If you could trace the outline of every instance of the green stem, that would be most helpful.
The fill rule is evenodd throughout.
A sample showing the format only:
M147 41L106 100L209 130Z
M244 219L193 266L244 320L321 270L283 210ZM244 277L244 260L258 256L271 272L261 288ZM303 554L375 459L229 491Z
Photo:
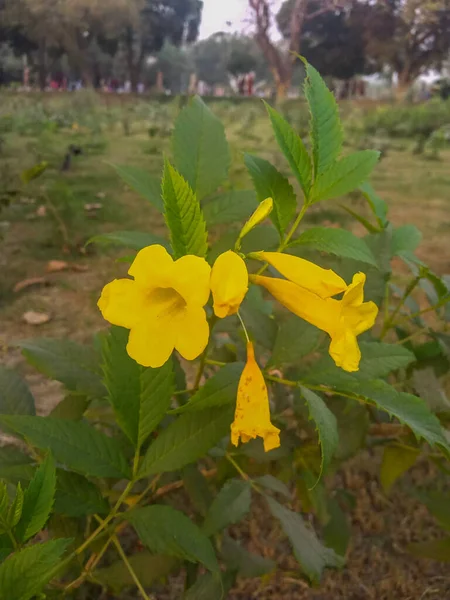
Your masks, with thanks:
M421 277L415 277L408 285L405 290L399 302L390 316L385 322L382 329L380 336L380 340L382 340L392 326L395 318L403 305L414 289L419 282Z
M230 463L237 471L244 480L249 483L254 490L259 493L262 493L260 488L257 484L256 485L252 479L239 465L229 453L227 453L226 458Z
M112 540L120 556L131 576L136 586L144 599L145 600L151 600L151 596L148 596L140 581L128 559L116 535L112 535Z
M206 359L206 364L213 366L218 366L222 367L227 365L228 363L221 361L214 360L210 359Z
M12 543L15 550L18 549L19 545L16 540L14 535L11 529L8 529L6 532Z

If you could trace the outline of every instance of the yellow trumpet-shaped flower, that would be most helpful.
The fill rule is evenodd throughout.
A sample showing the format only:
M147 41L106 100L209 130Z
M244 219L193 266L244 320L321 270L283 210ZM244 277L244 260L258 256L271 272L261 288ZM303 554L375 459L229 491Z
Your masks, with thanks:
M257 208L248 220L244 225L239 235L239 241L246 235L255 227L267 218L273 209L273 198L267 198L259 204Z
M255 283L264 287L289 310L329 334L331 338L329 352L336 365L349 372L358 371L361 357L360 351L357 341L357 336L370 328L374 325L378 312L377 306L372 302L364 302L364 284L367 277L362 272L354 275L352 284L348 286L341 301L331 298L323 298L291 281L261 276L252 276L251 280Z
M197 256L187 255L174 262L163 246L153 245L140 250L128 272L134 279L121 279L112 281L104 287L98 305L104 318L112 324L131 329L126 352L141 365L154 368L162 366L168 359L175 348L186 360L193 360L201 354L207 345L209 336L209 328L204 307L210 295L210 267L204 259Z
M236 408L234 421L231 426L231 441L236 447L240 440L245 443L257 437L263 438L265 452L269 451L280 446L279 431L270 421L270 411L267 387L262 373L255 359L253 345L250 341L247 345L247 362L240 379L238 388Z
M248 272L244 260L237 254L231 250L222 254L216 259L211 272L211 290L213 295L214 305L214 311L217 317L222 318L231 315L236 314L248 290Z

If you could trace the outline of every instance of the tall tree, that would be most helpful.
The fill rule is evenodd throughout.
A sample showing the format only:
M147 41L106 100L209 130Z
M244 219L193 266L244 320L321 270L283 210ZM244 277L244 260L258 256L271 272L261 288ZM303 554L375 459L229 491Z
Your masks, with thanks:
M283 49L275 44L270 37L270 30L273 23L273 14L270 4L270 0L248 0L254 19L256 30L255 38L261 49L271 69L277 88L277 98L280 99L284 97L291 84L293 73L294 64L296 60L295 54L299 53L302 48L302 35L306 23L329 11L335 10L347 4L350 0L321 0L315 3L319 5L316 9L310 0L294 0L292 6L287 49Z

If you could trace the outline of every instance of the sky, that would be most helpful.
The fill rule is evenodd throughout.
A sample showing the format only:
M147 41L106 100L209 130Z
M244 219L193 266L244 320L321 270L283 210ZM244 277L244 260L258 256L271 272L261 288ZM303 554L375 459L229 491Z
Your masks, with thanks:
M218 31L234 32L239 31L243 31L247 33L251 32L250 15L248 8L248 0L203 0L204 4L202 21L200 31L200 38L203 39ZM281 0L276 0L275 5L281 5Z

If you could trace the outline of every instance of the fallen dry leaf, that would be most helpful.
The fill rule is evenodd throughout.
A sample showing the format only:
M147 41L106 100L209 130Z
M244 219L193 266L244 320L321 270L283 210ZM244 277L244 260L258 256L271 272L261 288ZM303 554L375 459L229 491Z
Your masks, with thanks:
M44 205L40 205L36 211L36 216L41 217L45 217L47 213L47 207Z
M69 268L69 264L65 261L57 260L52 260L48 261L46 269L48 273L62 271L68 268Z
M46 313L42 313L34 311L26 311L22 316L23 320L28 324L33 325L41 325L49 322L51 317Z
M14 287L13 290L16 294L17 293L29 287L36 285L46 285L49 283L46 278L42 277L32 277L34 278L30 278L19 281Z

